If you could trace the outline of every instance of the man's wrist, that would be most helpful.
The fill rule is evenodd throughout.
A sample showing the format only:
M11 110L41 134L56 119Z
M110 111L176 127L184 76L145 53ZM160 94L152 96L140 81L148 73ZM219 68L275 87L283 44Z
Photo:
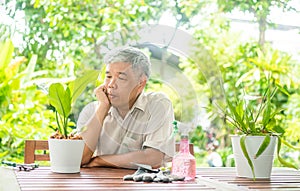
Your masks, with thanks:
M97 107L96 113L99 120L99 121L103 122L103 121L107 114L110 108L110 104L108 104L103 102L99 102L98 109Z

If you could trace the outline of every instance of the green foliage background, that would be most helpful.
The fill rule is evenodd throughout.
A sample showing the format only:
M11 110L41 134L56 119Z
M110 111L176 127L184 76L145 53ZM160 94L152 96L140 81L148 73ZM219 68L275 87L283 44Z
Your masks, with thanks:
M55 116L47 102L46 93L49 83L70 81L87 69L102 69L102 59L106 50L102 47L111 47L123 45L129 42L135 42L139 37L137 32L141 27L151 24L157 24L162 15L167 12L176 19L176 26L190 31L196 42L194 56L190 58L181 58L178 67L193 85L194 90L197 95L197 101L206 109L204 113L196 113L202 120L210 121L209 130L216 132L216 137L220 142L219 150L225 164L227 158L231 153L229 136L234 130L224 124L211 107L214 100L222 101L222 89L212 89L218 79L218 70L224 83L223 87L228 97L243 95L242 89L259 94L266 85L265 76L266 72L271 73L274 80L285 88L289 95L279 94L275 99L276 105L286 109L281 115L280 126L287 130L285 134L294 145L299 144L300 130L300 94L299 90L300 80L298 75L300 71L299 62L287 53L275 49L265 41L265 31L272 26L268 19L272 7L277 7L283 10L294 10L289 5L289 0L282 1L276 0L269 1L262 5L262 1L239 1L238 5L235 0L221 1L200 1L196 0L182 1L175 0L171 1L164 0L158 1L147 0L139 1L109 0L105 1L89 0L58 0L54 1L42 0L15 0L0 2L5 9L7 15L14 20L14 24L0 24L0 39L1 43L0 54L0 126L0 159L23 162L24 139L47 139L55 128ZM256 22L259 26L258 39L242 40L239 34L232 30L230 21L224 17L224 13L229 12L235 9L252 12ZM147 87L147 91L165 91L172 100L174 106L176 119L182 121L182 112L186 112L194 116L193 103L189 102L183 111L180 99L174 90L166 84L151 79ZM196 155L199 165L207 165L205 159L206 153L205 146L207 142L206 131L200 124L196 124L190 136L198 151ZM70 117L75 122L80 109L89 102L95 99L92 92L97 84L91 84L77 102ZM24 27L20 28L16 27L19 20L15 16L23 12ZM16 35L21 35L22 39L15 47L9 39L13 39ZM201 21L201 24L192 22L195 18ZM195 100L187 94L184 99ZM98 80L99 85L102 79Z

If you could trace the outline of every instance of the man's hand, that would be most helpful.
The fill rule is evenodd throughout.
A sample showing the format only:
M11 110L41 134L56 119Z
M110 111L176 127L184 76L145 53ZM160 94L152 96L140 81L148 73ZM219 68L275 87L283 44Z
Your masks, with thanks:
M103 103L105 105L110 107L110 102L107 95L107 90L104 84L101 85L94 90L94 94L95 94L99 102Z
M120 154L107 155L103 155L92 158L87 163L83 163L81 167L113 167L124 168L135 169L138 167L134 164L137 163L149 165L153 168L159 168L161 165L163 160L164 154L158 150L151 148L147 148L147 149Z
M88 167L86 168L95 167L102 167L100 166L104 167L102 166L113 167L118 167L114 165L110 163L109 163L101 158L100 156L97 156L90 159L92 160L88 161L90 162L86 164L81 167Z

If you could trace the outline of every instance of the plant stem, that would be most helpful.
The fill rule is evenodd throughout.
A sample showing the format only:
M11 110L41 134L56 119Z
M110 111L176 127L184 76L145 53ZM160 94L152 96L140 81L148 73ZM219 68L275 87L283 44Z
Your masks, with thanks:
M55 111L57 124L58 126L58 131L61 132L61 126L59 120L59 115L57 111Z

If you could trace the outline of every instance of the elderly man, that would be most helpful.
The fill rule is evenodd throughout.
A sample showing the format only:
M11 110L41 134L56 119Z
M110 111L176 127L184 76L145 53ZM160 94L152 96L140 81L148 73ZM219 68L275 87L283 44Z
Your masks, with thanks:
M162 166L164 162L168 162L174 154L175 148L172 123L174 119L174 115L171 101L163 93L145 93L144 89L150 75L150 63L149 59L141 50L131 47L122 47L109 52L104 59L106 66L106 73L104 83L95 89L95 94L98 100L87 105L80 114L77 125L81 135L85 141L85 146L82 161L82 166L87 167L104 166L124 168L136 168L135 163L147 164L155 168Z

